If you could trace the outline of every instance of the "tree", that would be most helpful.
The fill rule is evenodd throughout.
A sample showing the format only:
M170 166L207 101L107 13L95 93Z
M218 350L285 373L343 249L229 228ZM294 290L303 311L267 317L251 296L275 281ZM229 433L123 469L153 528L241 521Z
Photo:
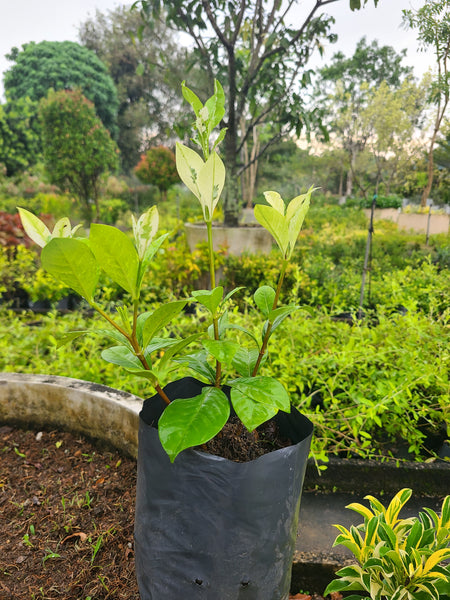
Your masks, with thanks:
M0 106L0 163L6 167L6 173L8 177L16 175L34 165L41 155L40 129L37 117L37 109L38 103L26 98L21 98Z
M367 157L363 155L372 130L364 112L373 95L384 82L390 90L398 88L404 80L412 76L412 68L402 64L406 51L397 52L390 46L379 46L376 40L368 45L364 36L358 43L354 55L346 58L341 51L333 55L330 65L321 70L315 88L314 100L324 115L324 120L335 141L348 153L347 161L348 166L345 196L352 196L354 180L358 172L367 167ZM361 177L357 182L359 189L365 189Z
M418 30L418 39L423 50L432 46L436 59L437 71L431 89L430 102L436 106L436 110L433 129L428 150L428 173L427 182L423 190L421 201L421 206L426 206L433 184L434 170L434 163L433 152L436 141L450 98L450 76L449 72L450 60L450 10L448 0L428 0L423 7L416 10L403 10L404 23L411 28Z
M134 171L138 179L144 183L155 185L159 190L164 201L167 196L167 190L175 183L179 182L179 178L176 166L175 154L168 148L161 146L149 149L146 153L141 156L141 160L135 168Z
M326 38L332 41L336 38L330 31L333 18L319 13L326 5L339 0L317 0L300 25L290 26L287 19L294 2L290 2L286 5L277 0L264 4L259 0L173 0L163 3L158 0L139 0L132 6L139 7L144 21L151 25L163 17L168 25L189 35L194 41L196 62L203 69L205 82L210 93L215 77L225 86L228 101L227 112L223 125L228 128L224 143L224 160L228 175L224 202L225 224L237 225L239 211L238 192L238 176L263 154L269 145L291 131L299 133L305 123L314 118L314 110L307 115L301 92L311 77L306 65L315 48L321 49L321 39ZM243 146L252 136L256 128L269 122L273 128L272 136L246 164L241 163ZM369 0L350 0L351 9L358 9Z
M84 96L94 103L97 114L114 137L117 131L116 120L118 104L116 89L106 67L93 52L74 42L67 41L61 42L52 42L44 41L39 43L31 42L22 46L22 52L14 47L7 58L14 63L11 68L7 70L4 76L4 84L5 94L8 101L17 100L28 97L32 100L37 101L47 96L49 89L60 90L70 90L81 89Z
M85 216L90 222L92 218L92 201L95 206L95 219L99 218L99 196L102 177L108 170L115 170L118 165L118 151L115 143L97 115L93 103L86 99L79 90L72 91L64 90L57 92L51 90L47 98L40 102L40 112L43 134L44 162L51 182L76 195L82 204Z
M186 73L185 60L186 51L176 42L172 33L163 23L158 22L152 30L146 29L140 38L130 39L130 32L138 30L141 24L140 15L135 11L130 11L128 7L119 7L104 14L97 10L95 17L84 22L79 29L79 36L82 44L95 53L102 62L106 64L117 89L119 104L117 124L119 130L117 141L121 154L122 169L129 172L137 163L149 132L152 138L152 145L166 141L173 122L177 120L180 109L179 85ZM163 57L170 57L171 69L163 68Z
M368 134L367 148L370 152L375 162L375 174L374 179L371 183L375 189L375 193L379 193L379 186L383 181L386 195L390 193L397 174L402 171L403 165L409 164L414 155L414 133L421 121L425 106L426 91L428 87L426 79L421 85L417 85L410 79L405 80L399 88L390 87L385 80L373 90L363 114Z

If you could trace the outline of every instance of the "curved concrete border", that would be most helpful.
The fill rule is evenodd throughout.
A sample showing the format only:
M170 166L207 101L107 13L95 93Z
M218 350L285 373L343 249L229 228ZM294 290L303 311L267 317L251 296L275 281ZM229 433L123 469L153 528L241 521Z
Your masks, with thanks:
M0 423L41 426L59 426L70 431L84 434L92 438L107 442L135 458L137 454L137 443L139 415L143 400L136 396L101 385L67 377L13 373L0 373Z

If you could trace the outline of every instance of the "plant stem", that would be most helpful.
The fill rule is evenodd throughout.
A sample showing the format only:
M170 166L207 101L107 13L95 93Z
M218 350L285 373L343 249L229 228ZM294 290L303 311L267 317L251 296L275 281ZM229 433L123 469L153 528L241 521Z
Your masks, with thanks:
M135 308L133 320L133 330L131 335L127 332L110 317L101 307L94 303L90 305L109 323L127 339L131 345L138 359L139 359L145 370L150 370L150 367L137 340L136 336L137 306L135 303ZM152 385L167 405L170 404L170 400L157 381Z
M261 347L258 357L257 361L253 370L252 375L254 377L256 376L260 367L263 358L266 352L268 342L270 338L273 322L269 320L268 324ZM273 303L272 310L274 310L277 308L282 287L288 263L288 259L283 259L281 270Z
M210 272L211 290L215 289L216 285L215 270L215 266L213 245L212 228L212 221L206 221L208 240L209 266ZM220 387L222 367L220 362L217 359L216 362L215 386ZM219 340L219 329L218 320L217 316L213 314L212 319L213 323L214 335L215 340Z

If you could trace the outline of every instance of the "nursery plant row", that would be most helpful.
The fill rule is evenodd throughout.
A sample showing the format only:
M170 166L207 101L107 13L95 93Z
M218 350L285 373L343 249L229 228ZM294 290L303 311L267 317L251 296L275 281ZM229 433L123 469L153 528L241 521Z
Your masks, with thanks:
M404 314L389 314L380 306L376 326L364 321L352 325L336 320L325 310L300 310L281 325L281 340L272 354L271 364L261 370L270 369L287 387L293 402L314 422L315 430L312 452L316 460L326 460L329 455L381 459L391 457L401 460L432 460L439 456L445 459L450 419L449 343L450 321L448 311L438 316L411 310ZM145 383L103 361L99 354L101 336L85 336L69 344L60 346L66 332L96 327L102 328L96 317L87 315L79 311L63 315L55 310L41 316L27 312L19 314L3 308L0 312L1 329L4 333L0 343L0 371L36 373L51 373L100 383L145 397L152 393ZM175 336L190 334L204 316L197 312L181 316L172 330ZM250 309L241 310L235 305L229 318L236 324L251 326L253 319Z

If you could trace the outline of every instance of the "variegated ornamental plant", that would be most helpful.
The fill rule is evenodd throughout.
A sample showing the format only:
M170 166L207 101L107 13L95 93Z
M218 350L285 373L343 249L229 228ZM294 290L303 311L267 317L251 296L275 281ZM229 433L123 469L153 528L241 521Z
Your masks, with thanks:
M346 592L346 600L441 600L450 598L450 495L443 500L440 516L430 509L426 508L416 517L403 519L399 518L399 513L412 495L411 489L406 488L398 492L387 507L372 496L365 496L369 502L370 508L358 503L352 503L346 507L361 515L364 519L364 524L348 529L340 525L335 525L340 532L333 545L343 545L354 554L358 564L347 566L337 572L339 578L330 583L323 594ZM358 593L352 595L352 590Z
M259 374L260 367L267 358L269 340L272 334L298 306L280 306L279 301L283 280L308 208L313 187L286 205L277 192L266 192L267 205L258 205L255 210L255 217L273 236L282 254L279 279L275 287L263 285L254 294L255 305L262 317L261 331L259 335L230 323L227 308L228 301L241 287L226 293L221 285L216 286L213 244L213 216L225 184L225 168L217 150L226 133L225 129L215 132L225 113L225 97L221 85L216 80L214 93L205 104L183 83L182 94L194 109L195 117L193 142L200 147L201 154L179 142L176 148L176 162L180 178L200 202L208 233L208 243L211 289L193 291L190 297L171 302L151 311L141 311L141 289L144 275L168 234L157 237L159 211L153 206L137 220L133 218L131 237L115 227L92 223L88 238L79 236L78 228L72 229L68 218L58 222L52 234L40 219L23 209L19 209L25 230L32 239L43 248L41 256L43 268L83 297L109 323L109 329L100 332L111 339L115 345L101 353L104 359L148 380L168 405L159 420L158 429L161 442L172 462L183 449L206 443L222 429L230 416L230 401L236 413L246 428L251 431L274 416L279 410L290 412L289 395L280 382L269 376ZM182 340L160 335L166 327L183 309L188 301L194 301L210 314L209 328ZM190 399L169 398L162 389L171 373L180 363L187 364L206 385L200 394ZM129 305L116 306L117 317L97 302L96 297L101 270L130 295ZM230 333L238 329L246 334L250 345L245 347L230 338ZM180 353L193 343L201 345L198 351L179 357ZM72 332L65 341L87 332ZM230 400L223 390L225 384L231 389Z

